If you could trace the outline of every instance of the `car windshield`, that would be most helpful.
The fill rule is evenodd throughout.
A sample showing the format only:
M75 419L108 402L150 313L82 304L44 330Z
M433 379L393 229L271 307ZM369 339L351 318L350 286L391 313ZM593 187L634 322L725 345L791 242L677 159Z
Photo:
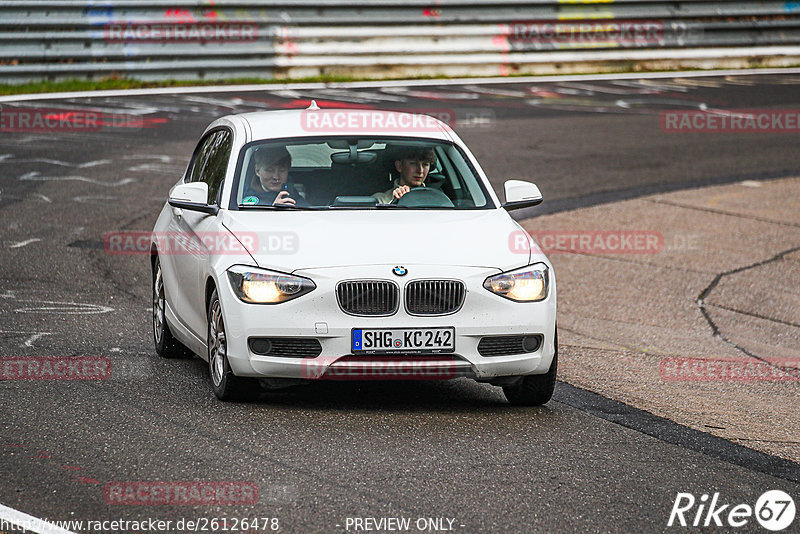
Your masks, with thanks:
M331 209L338 208L361 209L413 208L456 209L477 209L494 207L479 177L461 150L451 142L423 139L332 138L328 137L274 142L256 142L243 147L239 163L240 173L235 183L234 202L241 209ZM399 187L402 192L394 194Z

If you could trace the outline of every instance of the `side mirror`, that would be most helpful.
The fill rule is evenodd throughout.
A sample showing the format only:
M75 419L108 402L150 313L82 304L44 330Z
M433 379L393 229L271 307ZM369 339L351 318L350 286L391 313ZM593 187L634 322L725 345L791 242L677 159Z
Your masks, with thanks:
M529 182L517 180L509 180L504 183L504 189L506 200L501 206L507 210L511 210L530 207L540 204L543 200L541 193L536 185Z
M208 191L208 184L204 182L192 182L190 183L181 183L177 185L171 190L168 203L173 207L192 211L196 211L214 215L218 213L219 207L215 205L207 205Z

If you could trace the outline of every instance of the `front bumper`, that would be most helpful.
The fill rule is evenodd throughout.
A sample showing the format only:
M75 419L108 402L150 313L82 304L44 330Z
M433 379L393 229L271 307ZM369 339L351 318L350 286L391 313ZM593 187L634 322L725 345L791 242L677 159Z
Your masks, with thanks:
M358 377L380 379L418 379L466 376L480 380L487 380L497 377L547 373L555 351L556 293L555 277L550 269L550 285L547 298L541 302L517 303L491 293L481 286L487 277L500 273L497 269L474 267L447 267L427 265L407 265L410 274L404 278L392 275L393 264L302 270L294 273L312 279L317 287L313 292L291 301L275 305L244 304L235 296L224 272L218 278L218 290L226 325L228 360L236 376L314 379ZM425 317L409 315L402 304L394 315L387 317L361 317L349 315L341 310L336 299L335 286L340 280L361 279L387 279L399 284L402 293L405 285L413 279L460 279L465 283L467 291L463 306L452 315ZM426 356L354 357L351 350L351 329L356 328L410 328L415 327L455 327L455 354L438 357ZM252 337L310 337L320 341L322 352L317 358L290 358L258 355L250 351L247 340ZM544 340L536 351L522 354L485 357L478 353L478 344L483 336L530 335L541 334Z

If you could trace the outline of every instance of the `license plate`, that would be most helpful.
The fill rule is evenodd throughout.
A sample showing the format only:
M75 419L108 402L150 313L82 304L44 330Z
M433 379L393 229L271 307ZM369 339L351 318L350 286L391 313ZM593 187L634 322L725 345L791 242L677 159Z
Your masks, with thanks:
M352 352L372 354L379 353L412 353L416 354L453 352L455 348L455 336L454 327L437 328L358 329L352 329Z

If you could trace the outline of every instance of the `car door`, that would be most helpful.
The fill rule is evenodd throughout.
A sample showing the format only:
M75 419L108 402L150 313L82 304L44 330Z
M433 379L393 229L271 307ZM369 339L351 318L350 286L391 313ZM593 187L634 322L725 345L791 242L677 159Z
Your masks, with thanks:
M219 216L188 210L173 209L173 222L175 231L188 246L178 247L173 257L173 262L179 283L175 295L175 304L186 327L201 340L205 341L206 335L205 291L205 276L208 271L207 266L212 255L220 252L213 249L216 236L221 232L227 232L221 225ZM208 205L218 205L224 179L230 158L232 143L232 132L227 129L217 129L207 134L200 143L185 178L185 182L196 182L201 181L207 183L209 192L207 201Z

